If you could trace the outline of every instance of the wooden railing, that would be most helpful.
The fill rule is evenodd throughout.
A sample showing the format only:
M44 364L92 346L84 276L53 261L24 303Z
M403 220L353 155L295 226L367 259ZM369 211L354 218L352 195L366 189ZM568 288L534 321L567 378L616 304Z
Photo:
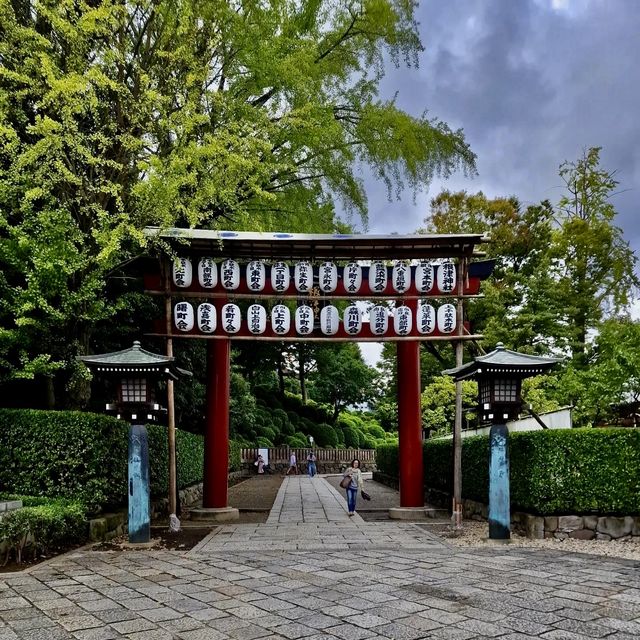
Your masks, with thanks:
M359 459L362 463L375 463L375 449L313 449L318 463L349 463L355 458ZM285 463L289 462L291 453L295 453L298 465L305 462L310 448L292 448L287 446L268 448L268 460L270 464ZM242 462L251 462L256 461L260 448L241 448L241 458Z

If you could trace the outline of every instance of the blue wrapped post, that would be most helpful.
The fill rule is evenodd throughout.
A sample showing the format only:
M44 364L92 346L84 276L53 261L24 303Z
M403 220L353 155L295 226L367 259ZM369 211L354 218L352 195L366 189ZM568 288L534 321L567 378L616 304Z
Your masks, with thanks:
M129 431L128 468L128 537L130 543L148 543L150 539L150 493L148 439L146 427L142 425L131 425Z
M510 539L510 495L509 472L508 441L508 429L506 425L499 425L493 424L490 431L490 457L489 480L489 539L504 540Z

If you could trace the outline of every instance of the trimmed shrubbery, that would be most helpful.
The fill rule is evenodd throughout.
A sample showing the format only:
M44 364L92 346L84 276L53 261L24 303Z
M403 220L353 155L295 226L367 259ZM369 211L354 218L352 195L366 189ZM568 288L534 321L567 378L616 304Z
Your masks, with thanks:
M597 513L634 515L640 513L640 431L635 429L593 429L549 430L511 434L509 439L511 504L513 509L544 515L568 513ZM488 497L489 436L465 438L462 449L462 487L463 497L487 503ZM452 475L452 440L432 440L424 443L425 486L451 493ZM377 448L377 469L386 474L398 477L398 445L386 445Z
M108 416L83 412L20 410L0 409L0 430L3 445L0 449L0 490L36 496L61 497L81 501L91 512L103 507L126 504L127 486L128 424ZM204 451L202 436L178 430L176 436L178 483L181 488L202 481ZM165 426L148 425L151 486L152 495L165 495L168 485L168 447ZM232 470L240 467L240 447L231 445L229 465Z
M9 512L0 519L0 543L6 544L6 555L1 564L5 564L13 554L17 563L22 562L25 549L29 549L34 558L38 555L47 554L52 550L81 542L86 539L87 531L85 508L82 503L61 499L53 500L26 496L8 495L3 499L21 499L25 507Z

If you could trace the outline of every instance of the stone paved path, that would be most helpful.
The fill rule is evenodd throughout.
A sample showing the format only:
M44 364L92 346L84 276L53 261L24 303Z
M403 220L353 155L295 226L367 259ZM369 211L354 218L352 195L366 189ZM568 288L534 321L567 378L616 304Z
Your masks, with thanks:
M279 521L262 525L234 525L217 529L198 547L187 553L167 551L99 552L81 549L22 573L0 575L0 640L107 640L113 638L191 640L298 640L412 640L434 638L458 640L496 638L506 639L582 640L597 638L628 640L640 638L640 562L497 545L454 549L413 523L361 523L351 519L330 521ZM301 478L284 486L281 516L297 482L300 496L309 489ZM316 494L332 497L319 487Z

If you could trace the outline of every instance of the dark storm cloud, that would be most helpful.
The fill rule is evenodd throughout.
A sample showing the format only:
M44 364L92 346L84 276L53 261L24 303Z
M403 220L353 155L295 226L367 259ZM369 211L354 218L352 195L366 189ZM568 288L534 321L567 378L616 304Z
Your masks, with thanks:
M636 250L640 245L640 227L637 223L636 207L640 191L640 130L637 123L639 118L640 2L632 0L450 0L446 3L434 0L419 7L418 17L425 50L419 70L390 69L383 85L383 98L398 94L398 105L417 115L425 111L457 128L463 127L470 145L478 156L478 176L470 180L459 174L445 182L436 181L428 194L418 196L416 203L405 193L401 202L385 203L385 191L370 178L366 178L371 204L370 231L408 233L418 228L428 210L428 200L443 187L484 192L491 196L516 194L523 202L535 202L547 198L555 203L562 192L557 172L561 161L577 159L585 147L602 146L602 166L617 173L622 193L613 200L620 214L618 221Z

